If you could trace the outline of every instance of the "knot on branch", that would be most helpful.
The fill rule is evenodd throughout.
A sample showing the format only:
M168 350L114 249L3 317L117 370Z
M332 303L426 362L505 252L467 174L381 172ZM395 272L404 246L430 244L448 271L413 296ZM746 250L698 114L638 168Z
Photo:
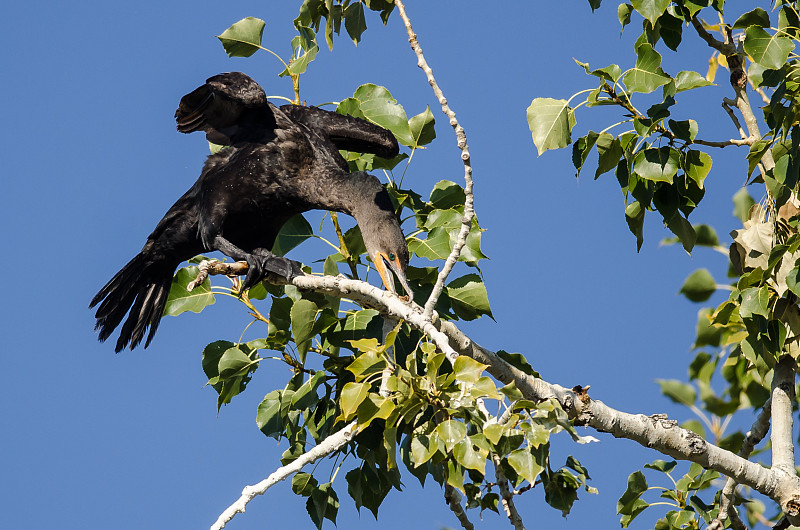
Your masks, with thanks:
M747 74L743 67L741 58L738 54L735 53L725 56L730 69L730 81L731 85L740 89L744 89L747 84Z
M800 495L795 494L781 507L786 515L791 518L797 517L800 513Z
M701 454L706 452L707 448L707 444L706 440L699 435L694 432L688 431L686 437L690 450L692 454ZM677 422L674 423L677 425Z

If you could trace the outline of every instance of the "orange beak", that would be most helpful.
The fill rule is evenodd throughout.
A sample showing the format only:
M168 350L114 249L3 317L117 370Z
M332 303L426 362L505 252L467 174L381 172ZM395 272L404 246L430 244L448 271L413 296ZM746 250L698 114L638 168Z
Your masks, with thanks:
M373 261L378 272L387 290L391 291L392 293L397 294L393 280L392 273L398 279L409 297L413 300L413 293L406 279L405 274L398 258L396 256L394 260L390 260L387 254L379 251L374 254Z

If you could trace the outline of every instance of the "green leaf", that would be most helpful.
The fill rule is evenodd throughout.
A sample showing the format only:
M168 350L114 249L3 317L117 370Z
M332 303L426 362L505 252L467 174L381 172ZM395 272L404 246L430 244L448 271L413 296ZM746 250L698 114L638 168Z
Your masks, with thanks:
M401 144L408 146L415 146L415 141L410 128L408 119L402 106L397 103L388 90L384 87L373 84L366 84L360 86L355 92L352 99L357 101L361 116L347 112L358 117L362 117L376 124L389 130Z
M698 123L694 120L685 120L679 121L669 120L668 123L670 129L678 139L688 142L693 142L698 132Z
M618 19L620 23L622 28L621 33L625 26L630 23L632 13L634 9L631 5L623 2L618 5Z
M631 515L637 507L635 503L648 488L648 485L644 475L641 471L637 471L628 476L627 486L626 490L617 502L617 514Z
M459 184L448 180L441 180L435 184L430 194L429 201L432 206L437 209L448 209L464 205L466 197L464 190Z
M296 26L300 34L292 39L291 44L293 50L292 54L292 58L287 68L278 75L281 77L292 75L296 76L305 72L308 66L315 58L319 50L314 31L310 27Z
M778 33L771 35L761 28L756 26L751 26L746 29L745 33L744 50L754 61L768 69L778 70L785 64L791 51L795 48L792 39L782 34Z
M418 256L432 261L437 260L443 260L447 258L451 251L451 240L449 232L445 229L440 227L430 231L425 239L413 238L408 241L408 245L409 251Z
M657 148L649 148L639 151L634 158L634 170L637 175L646 180L667 182L672 184L678 169L680 160L680 153L676 150L667 146Z
M668 380L656 379L657 383L660 385L662 393L671 400L676 403L689 406L694 404L696 399L696 394L694 388L690 385L681 382L676 380Z
M386 420L396 408L392 400L388 398L382 397L375 394L367 394L366 399L364 399L358 407L357 414L358 421L360 428L367 428L373 420L378 419Z
M257 414L257 425L261 432L267 436L279 440L284 431L283 420L281 414L281 391L275 390L265 396L265 397L258 407Z
M345 9L343 14L345 21L345 29L355 45L356 45L360 42L361 36L367 28L362 2L354 2Z
M537 478L544 469L536 460L530 450L524 448L515 450L508 455L507 460L509 464L519 476L526 480L531 484L535 484Z
M744 29L750 26L757 26L763 28L770 28L770 23L769 14L761 8L756 8L740 16L733 25L733 29Z
M642 43L637 48L637 57L636 66L625 74L623 80L629 92L651 93L657 88L670 82L673 79L665 73L660 67L662 59L661 55L653 49L652 45L648 43Z
M694 302L702 302L708 299L716 290L716 282L708 270L704 268L695 271L686 279L679 292L685 295L688 299Z
M660 16L664 14L669 3L669 0L631 0L631 3L635 10L641 14L645 18L650 21L651 25L655 26L656 22Z
M474 383L480 379L483 372L487 367L487 365L482 364L469 357L461 354L456 360L453 367L456 379L463 382Z
M466 437L467 429L465 424L455 420L447 420L437 425L435 430L439 435L443 441L448 452L451 452L457 443L461 442Z
M574 502L577 498L577 492L579 485L578 480L568 471L562 468L554 473L544 475L545 497L546 502L551 506L561 511L564 518L568 515Z
M319 400L317 393L317 389L325 380L326 373L323 369L315 373L295 391L291 398L291 406L293 410L304 410L313 408Z
M467 437L456 444L453 450L453 454L456 460L462 467L475 470L483 474L485 473L486 458L482 456L479 452L474 449L473 444L469 437Z
M702 75L694 71L680 71L675 77L676 93L679 92L701 87L714 85L715 84L709 81Z
M752 287L745 289L742 293L742 300L739 312L742 318L750 318L754 313L768 318L769 314L769 290L767 286L761 287Z
M355 416L359 406L367 397L370 385L367 383L361 383L348 382L344 386L341 392L340 399L341 415L344 421L348 421Z
M743 223L749 219L749 213L752 207L755 203L754 199L751 197L746 188L742 187L733 197L734 207L733 215L739 219Z
M318 486L318 481L311 474L303 472L297 472L292 478L292 491L296 494L301 496L308 497L312 494L313 489Z
M483 315L492 316L491 310L489 304L486 288L481 279L477 274L469 274L451 281L446 287L446 291L450 299L453 310L460 319L467 320L473 320Z
M696 240L693 225L681 215L677 214L668 222L667 226L680 240L684 249L688 253L690 253L694 246Z
M208 278L191 292L186 290L187 285L196 278L198 271L197 266L190 266L179 269L173 278L164 312L165 315L176 316L184 312L189 311L197 313L201 312L207 306L215 303L215 297L211 290L210 282Z
M786 283L789 290L796 295L800 297L800 267L796 266L791 269L786 278Z
M616 168L623 155L621 143L619 140L608 133L600 133L597 139L596 143L598 154L598 167L595 174L595 179L601 175Z
M229 57L248 57L252 55L260 49L265 22L260 19L252 17L247 17L232 25L217 37L220 41Z
M284 256L288 252L313 235L313 229L302 214L296 214L287 221L281 228L277 236L273 247L272 252L280 256Z
M575 124L574 113L566 100L559 100L548 98L535 98L526 111L529 128L532 134L533 141L537 149L539 155L543 154L546 150L566 147L571 141L570 133Z
M290 311L291 327L295 343L299 354L303 360L311 344L311 339L314 335L313 329L318 309L315 303L305 299L300 299L293 304Z
M429 144L436 136L434 127L435 121L434 117L428 106L425 111L413 117L409 121L409 127L412 139L414 140L413 146L420 146Z
M713 161L709 154L704 152L693 150L688 150L683 158L682 163L683 168L687 175L698 184L699 188L703 188L703 184L706 177L710 171Z
M254 361L237 346L227 349L220 359L219 364L219 373L221 378L227 378L243 374L250 366Z
M307 512L318 529L322 528L323 519L327 518L335 524L339 506L338 498L330 483L317 488L315 488L308 499L306 505Z
M672 461L656 460L651 463L645 464L643 468L650 469L659 471L663 473L668 473L677 466L677 461Z
M629 230L635 235L637 244L637 253L640 249L643 242L643 228L645 212L640 202L638 201L634 201L626 207L625 211L626 221L629 227Z

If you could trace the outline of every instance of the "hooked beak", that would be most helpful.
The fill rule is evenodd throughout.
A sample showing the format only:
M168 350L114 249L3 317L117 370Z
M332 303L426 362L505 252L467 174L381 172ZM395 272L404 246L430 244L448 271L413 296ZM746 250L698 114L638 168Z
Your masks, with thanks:
M407 281L398 257L391 261L384 252L376 252L373 261L378 272L386 288L393 293L397 294L393 280L392 273L399 281L411 300L413 300L413 293Z

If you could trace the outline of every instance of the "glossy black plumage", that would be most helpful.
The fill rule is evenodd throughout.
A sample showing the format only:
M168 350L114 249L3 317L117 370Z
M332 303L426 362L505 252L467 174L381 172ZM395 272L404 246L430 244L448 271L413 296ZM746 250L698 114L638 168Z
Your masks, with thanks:
M388 131L362 120L314 108L294 106L276 107L268 102L261 86L244 74L235 72L213 76L202 86L182 98L175 116L179 132L205 131L208 141L231 146L209 156L198 180L164 215L140 252L99 291L89 305L98 306L96 327L101 342L107 339L125 318L115 349L117 352L140 343L147 333L145 347L151 342L164 310L174 270L183 261L205 251L218 250L236 260L247 261L249 268L243 288L253 286L269 272L290 278L302 273L297 263L271 253L278 230L293 215L313 209L331 210L353 215L361 228L365 244L388 289L395 290L387 268L393 271L407 290L404 273L409 252L386 190L375 177L362 172L350 174L338 148L392 157L398 153L397 141Z

